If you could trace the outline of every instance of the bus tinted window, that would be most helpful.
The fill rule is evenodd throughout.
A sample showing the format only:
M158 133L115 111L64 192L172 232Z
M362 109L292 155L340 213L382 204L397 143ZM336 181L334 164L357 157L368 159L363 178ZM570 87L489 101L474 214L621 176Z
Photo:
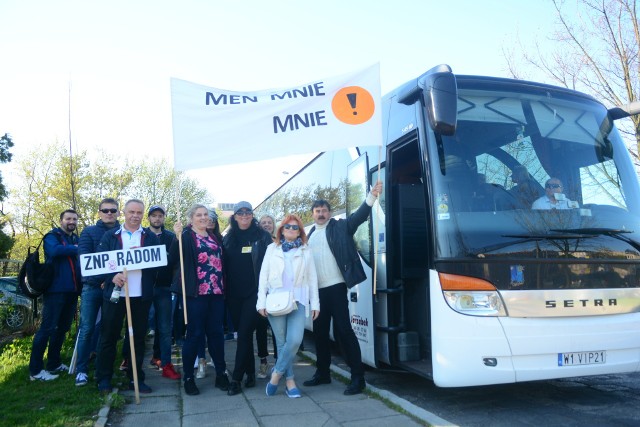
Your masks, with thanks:
M636 176L622 140L616 130L606 126L607 111L602 105L583 97L545 90L537 93L510 92L498 87L479 90L466 87L459 91L458 126L455 136L440 137L443 145L429 144L430 164L434 187L432 205L436 207L435 218L438 257L496 257L509 255L521 258L580 256L587 254L590 259L611 256L599 251L598 247L610 247L624 257L627 250L638 252L633 246L602 234L590 238L557 240L547 237L559 230L624 230L626 237L640 242L640 203ZM550 178L562 185L554 199L561 200L561 204L547 203L551 211L537 209L549 195L545 185Z

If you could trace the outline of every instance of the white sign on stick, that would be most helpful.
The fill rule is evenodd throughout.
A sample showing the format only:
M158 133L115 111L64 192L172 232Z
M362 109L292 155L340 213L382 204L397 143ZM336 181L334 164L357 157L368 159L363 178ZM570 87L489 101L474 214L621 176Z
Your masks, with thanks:
M121 272L125 267L129 270L138 270L156 267L167 266L167 254L165 245L150 246L134 248L86 254L80 256L81 270L83 277Z

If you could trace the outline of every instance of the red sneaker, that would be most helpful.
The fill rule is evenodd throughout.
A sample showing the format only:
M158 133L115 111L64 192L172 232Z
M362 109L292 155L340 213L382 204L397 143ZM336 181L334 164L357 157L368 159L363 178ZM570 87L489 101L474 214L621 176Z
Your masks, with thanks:
M162 376L170 379L177 380L181 378L181 375L175 371L174 365L171 363L166 364L162 369Z
M150 361L150 366L155 369L161 370L161 360L154 357L152 357L152 358Z

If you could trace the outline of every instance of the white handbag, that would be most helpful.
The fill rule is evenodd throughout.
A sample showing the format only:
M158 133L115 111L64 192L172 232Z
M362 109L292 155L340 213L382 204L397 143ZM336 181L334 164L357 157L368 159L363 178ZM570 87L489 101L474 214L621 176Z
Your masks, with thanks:
M288 314L293 311L297 309L297 305L293 297L293 293L290 291L279 292L271 293L267 294L266 299L266 309L267 313L273 316L279 316Z

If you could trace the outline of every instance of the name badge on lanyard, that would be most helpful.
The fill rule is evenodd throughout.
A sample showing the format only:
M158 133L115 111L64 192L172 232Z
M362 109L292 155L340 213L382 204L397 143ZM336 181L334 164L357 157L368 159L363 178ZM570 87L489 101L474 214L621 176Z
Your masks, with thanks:
M250 253L251 253L252 249L252 247L250 246L243 246L242 248L242 252L243 254Z

